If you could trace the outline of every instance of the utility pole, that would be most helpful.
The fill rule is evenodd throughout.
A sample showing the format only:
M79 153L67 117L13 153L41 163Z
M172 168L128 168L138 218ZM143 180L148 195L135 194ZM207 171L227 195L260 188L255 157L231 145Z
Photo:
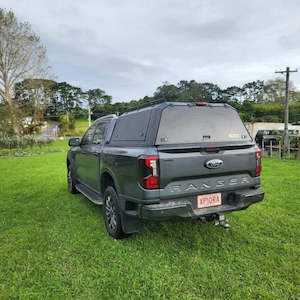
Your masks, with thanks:
M291 72L297 72L297 69L291 71L289 67L286 67L286 70L279 71L275 71L275 73L287 74L286 75L286 84L285 99L285 103L284 122L284 153L287 153L288 149L289 137L288 127L289 117L289 76Z

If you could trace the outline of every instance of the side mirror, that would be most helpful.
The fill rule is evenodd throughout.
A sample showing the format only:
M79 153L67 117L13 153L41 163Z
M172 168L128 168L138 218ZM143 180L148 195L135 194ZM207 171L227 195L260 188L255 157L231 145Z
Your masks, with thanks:
M68 142L68 144L70 147L79 146L80 144L80 138L70 138Z

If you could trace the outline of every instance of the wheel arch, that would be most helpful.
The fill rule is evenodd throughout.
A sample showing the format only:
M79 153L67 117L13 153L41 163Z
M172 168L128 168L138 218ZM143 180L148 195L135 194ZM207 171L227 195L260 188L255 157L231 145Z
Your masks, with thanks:
M100 181L100 190L102 195L104 195L104 193L107 187L110 186L114 187L114 188L119 195L119 187L117 183L117 181L113 173L108 169L104 169L102 173L101 172Z

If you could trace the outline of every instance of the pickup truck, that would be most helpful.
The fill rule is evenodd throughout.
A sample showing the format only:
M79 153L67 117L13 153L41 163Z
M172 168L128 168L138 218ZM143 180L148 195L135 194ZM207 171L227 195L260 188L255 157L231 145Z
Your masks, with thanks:
M139 107L120 116L110 115L99 118L90 127L82 138L70 138L69 143L70 149L67 156L67 171L68 189L70 193L81 193L96 204L103 205L103 214L107 231L115 239L125 238L142 229L142 219L157 220L174 217L197 218L203 221L214 220L225 228L230 228L224 214L244 209L264 199L264 191L260 188L261 162L261 151L254 143L235 109L228 104L199 102L195 103L163 102Z

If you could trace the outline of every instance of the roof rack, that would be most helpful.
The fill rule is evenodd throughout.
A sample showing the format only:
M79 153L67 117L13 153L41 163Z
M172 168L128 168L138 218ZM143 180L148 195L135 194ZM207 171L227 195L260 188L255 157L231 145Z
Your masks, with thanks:
M162 103L167 102L166 100L156 100L154 101L149 102L139 105L138 105L129 109L123 112L125 113L140 109L148 107Z
M133 111L148 107L159 104L164 103L165 103L169 102L170 104L179 103L189 103L192 105L197 103L198 102L190 101L184 102L180 101L176 102L171 102L164 100L157 100L149 102L139 105L138 105L129 109L125 111L124 112L123 114ZM226 107L231 107L228 103L224 102L207 102L208 106L217 104L222 105Z

